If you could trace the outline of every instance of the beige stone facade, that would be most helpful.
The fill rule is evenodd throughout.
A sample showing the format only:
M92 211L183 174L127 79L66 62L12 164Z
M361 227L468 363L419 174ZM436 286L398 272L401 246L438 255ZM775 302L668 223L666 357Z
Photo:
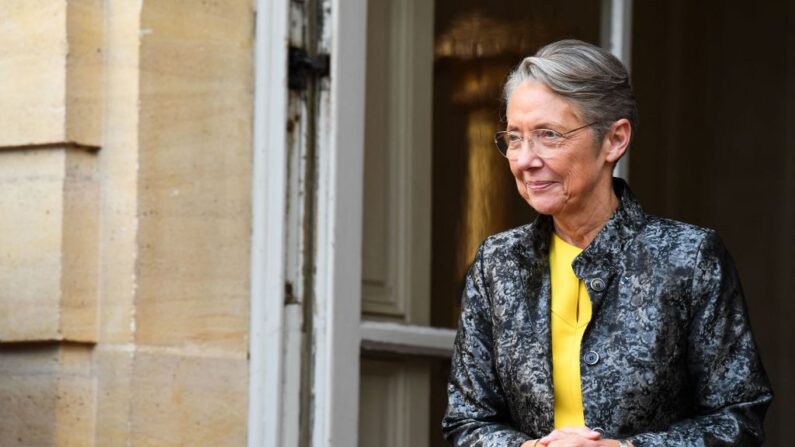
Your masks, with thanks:
M3 446L241 446L246 444L250 264L254 14L252 0L213 2L186 0L3 0L0 4L0 270L0 438Z

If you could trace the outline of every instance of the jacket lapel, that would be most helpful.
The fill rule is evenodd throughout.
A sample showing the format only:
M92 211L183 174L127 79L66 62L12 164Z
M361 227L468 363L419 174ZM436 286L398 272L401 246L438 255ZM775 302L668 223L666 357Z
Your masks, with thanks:
M533 405L538 409L534 419L534 432L545 434L554 429L554 398L552 378L552 361L550 319L551 293L548 256L550 239L552 231L552 222L550 216L539 216L531 226L528 236L519 246L521 259L520 265L527 269L522 275L525 286L524 301L526 307L525 318L519 318L522 322L523 326L519 332L523 337L521 344L525 349L529 366L533 366L532 383L527 384L532 388Z
M572 266L577 277L584 281L590 297L592 306L592 319L595 319L607 293L615 279L624 269L624 255L627 245L630 244L645 223L645 214L636 199L622 179L614 178L614 189L620 200L619 206L591 244L573 261Z

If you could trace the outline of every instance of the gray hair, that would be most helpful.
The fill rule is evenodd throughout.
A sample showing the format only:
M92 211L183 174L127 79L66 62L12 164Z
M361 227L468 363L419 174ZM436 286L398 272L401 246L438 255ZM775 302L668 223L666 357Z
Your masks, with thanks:
M628 119L634 132L638 128L638 111L628 72L620 60L604 49L588 43L577 40L562 40L544 46L533 56L525 58L509 75L504 87L504 99L506 108L515 89L525 81L535 81L544 84L573 105L586 123L598 122L593 126L597 139L601 140L614 122L622 118Z

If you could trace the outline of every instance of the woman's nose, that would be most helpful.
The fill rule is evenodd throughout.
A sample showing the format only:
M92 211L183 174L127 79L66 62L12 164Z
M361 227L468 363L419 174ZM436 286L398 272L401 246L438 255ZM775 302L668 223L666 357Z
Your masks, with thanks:
M514 162L519 169L537 168L543 166L543 160L536 152L530 143L530 142L525 141L520 149Z

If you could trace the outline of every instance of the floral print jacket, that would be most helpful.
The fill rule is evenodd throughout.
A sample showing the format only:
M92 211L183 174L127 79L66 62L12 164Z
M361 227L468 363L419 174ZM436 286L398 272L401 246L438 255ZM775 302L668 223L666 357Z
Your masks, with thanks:
M714 231L645 214L625 183L617 178L613 183L621 204L595 239L572 263L575 274L585 282L592 304L592 318L581 343L581 380L586 426L602 432L605 438L628 438L636 447L679 445L696 446L739 445L746 446L762 444L764 415L772 399L772 391L760 361L752 335L740 283L731 258ZM485 239L467 276L448 389L448 408L442 424L444 436L456 446L520 446L524 441L544 436L554 429L550 328L550 286L548 247L553 226L550 216L540 216L535 222Z

